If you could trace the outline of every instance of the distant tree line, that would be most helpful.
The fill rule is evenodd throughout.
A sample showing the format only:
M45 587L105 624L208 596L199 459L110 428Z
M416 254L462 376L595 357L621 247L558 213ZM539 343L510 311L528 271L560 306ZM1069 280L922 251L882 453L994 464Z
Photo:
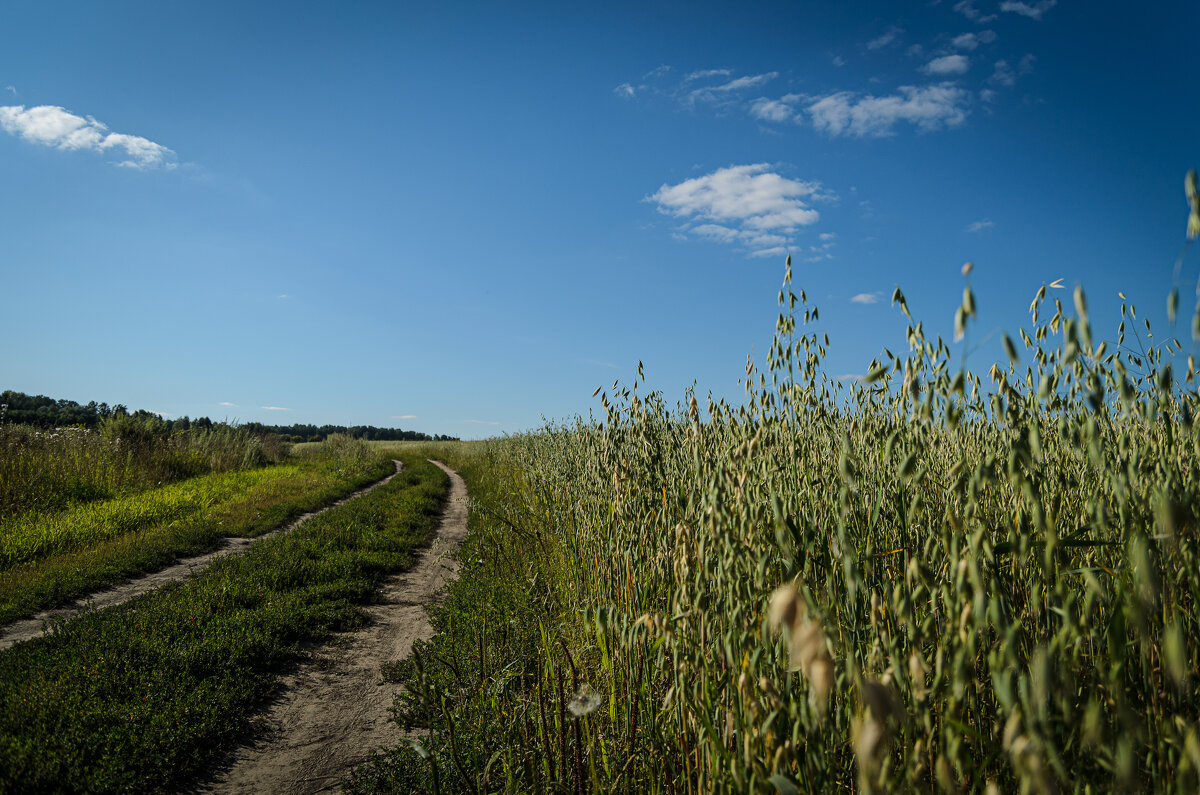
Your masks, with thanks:
M424 433L393 428L383 428L359 425L353 426L297 424L288 426L274 425L266 425L255 422L248 422L241 426L254 433L269 433L276 434L291 442L324 441L330 434L345 434L357 439L385 441L459 441L458 437L443 435L429 435Z
M152 421L156 432L169 435L177 431L187 431L193 429L208 429L221 424L206 417L192 419L186 416L174 419L165 419L152 412L144 410L129 411L125 405L90 402L85 405L71 400L51 398L43 395L32 396L18 391L6 390L0 393L0 421L43 428L76 427L96 429L103 420L121 417L129 417L144 421ZM290 442L323 441L331 434L339 433L366 440L397 441L458 441L457 437L427 434L393 428L379 428L372 426L304 425L272 426L250 421L238 426L256 435L275 434Z

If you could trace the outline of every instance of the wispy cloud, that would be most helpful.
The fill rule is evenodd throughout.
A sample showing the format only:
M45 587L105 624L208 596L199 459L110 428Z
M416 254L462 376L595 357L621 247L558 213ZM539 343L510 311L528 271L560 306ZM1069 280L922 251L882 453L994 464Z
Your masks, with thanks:
M932 59L921 69L924 73L936 77L944 77L963 74L969 70L969 59L963 54L951 54Z
M217 404L223 407L239 407L238 404L232 402L226 401L222 401Z
M1022 57L1015 68L1010 65L1006 59L995 62L992 76L988 78L988 83L995 86L1012 87L1017 81L1018 77L1031 73L1036 59L1031 53Z
M896 94L880 97L869 95L859 97L851 92L840 92L815 99L806 107L815 129L832 137L847 135L857 137L883 137L892 135L897 124L908 123L925 132L958 126L966 120L970 93L949 83L923 87L901 86Z
M789 179L770 170L768 163L725 167L702 177L690 179L675 185L664 184L646 200L656 203L659 212L690 222L682 228L685 233L715 241L745 245L756 256L768 256L785 251L791 236L800 228L815 223L819 218L819 212L808 205L811 201L832 198L830 194L822 192L820 183ZM703 222L694 226L690 225L693 220Z
M16 106L0 106L0 128L29 142L64 150L86 150L104 153L113 152L128 159L115 162L118 166L139 169L175 169L175 153L166 147L140 136L109 132L107 126L90 116L82 117L69 112L61 107L45 105L27 108L17 104Z
M778 77L777 71L754 75L742 76L719 84L699 87L691 90L688 95L688 101L692 103L699 102L719 103L726 102L739 92L758 87Z
M418 415L409 414L404 415L391 415L390 419L416 419Z
M904 30L893 25L889 30L877 37L867 42L865 46L869 50L878 50L899 42Z
M983 219L970 223L964 230L969 233L974 233L989 229L994 227L994 222L989 219Z
M758 98L750 103L749 112L751 116L762 121L779 122L785 122L795 117L797 110L795 106L802 98L800 94L788 94L777 100L766 98Z
M1057 0L1042 0L1036 4L1032 4L1015 0L1005 0L999 4L1000 11L1014 13L1036 20L1040 20L1045 13L1057 5Z
M273 406L260 406L260 408L265 410L272 411L290 411L290 408Z
M955 11L959 13L968 19L980 23L985 23L996 19L999 16L995 14L986 15L979 11L975 6L975 0L962 0L953 7Z
M747 92L764 85L778 77L778 72L774 71L756 74L736 75L733 70L725 68L699 69L679 78L670 67L664 65L642 76L639 80L622 83L614 88L613 92L619 97L627 100L657 98L670 100L685 108L693 108L706 105L720 109L741 105Z
M495 421L484 421L473 419L467 419L462 422L473 424L479 424L483 425L498 426L502 423Z
M6 85L5 90L9 91L14 97L18 95L17 89L12 85Z
M727 77L732 74L731 69L722 68L717 69L711 69L697 70L690 73L684 78L684 82L689 82L717 77Z
M878 303L882 296L882 292L876 291L877 292L865 293L860 293L855 295L850 298L850 302L862 305L870 305Z
M998 36L993 30L984 30L977 33L964 33L954 37L950 42L952 47L959 50L972 51L976 50L981 44L986 44L994 42Z
M290 297L288 293L282 293L277 296L277 298L281 300L286 299Z

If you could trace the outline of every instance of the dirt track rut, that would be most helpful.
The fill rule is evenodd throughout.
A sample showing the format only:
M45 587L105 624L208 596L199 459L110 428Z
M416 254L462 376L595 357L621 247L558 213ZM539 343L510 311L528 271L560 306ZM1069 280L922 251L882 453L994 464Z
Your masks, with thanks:
M277 534L290 531L314 516L341 505L389 482L404 467L400 461L394 460L395 472L376 482L360 489L328 506L302 515L289 524L254 538L228 537L222 540L220 547L212 552L180 560L172 566L125 583L97 592L58 608L41 612L31 618L21 620L0 628L0 652L18 643L43 635L48 626L47 622L57 618L68 619L82 611L91 608L99 609L117 605L174 581L184 580L203 572L217 557L227 554L239 554L253 544Z
M347 772L379 746L393 746L402 739L399 727L391 721L388 712L395 687L381 680L381 665L409 656L414 640L429 638L434 634L425 611L457 573L458 563L450 556L466 536L467 525L467 491L461 476L435 461L451 478L451 492L432 546L422 552L413 568L388 579L380 590L381 602L365 608L370 620L363 628L344 637L345 642L322 648L315 660L284 680L281 692L262 717L267 729L253 745L241 747L222 771L195 791L205 793L313 793L333 789Z

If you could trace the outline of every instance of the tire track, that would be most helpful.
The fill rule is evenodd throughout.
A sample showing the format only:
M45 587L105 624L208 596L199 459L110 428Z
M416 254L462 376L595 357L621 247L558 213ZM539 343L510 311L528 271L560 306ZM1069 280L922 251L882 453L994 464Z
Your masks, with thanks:
M433 542L418 557L414 566L385 580L380 592L381 602L364 607L369 619L365 627L348 635L349 642L323 648L314 661L284 679L281 693L261 717L267 729L253 744L237 750L224 770L193 791L201 793L313 793L335 788L342 777L378 747L395 745L403 735L388 713L396 686L382 681L380 671L382 664L408 657L415 640L432 638L433 630L425 610L456 575L460 564L450 557L467 535L467 491L461 476L440 462L432 461L451 477L451 491Z
M43 635L54 619L69 619L86 609L101 609L121 604L133 598L157 589L171 582L186 580L205 571L217 557L229 554L240 554L255 543L295 529L313 517L360 497L387 483L403 470L403 463L394 459L395 472L321 509L305 513L290 523L253 538L225 537L216 550L202 555L181 559L171 566L124 583L101 590L60 607L40 612L32 617L14 622L0 629L0 651L17 644Z

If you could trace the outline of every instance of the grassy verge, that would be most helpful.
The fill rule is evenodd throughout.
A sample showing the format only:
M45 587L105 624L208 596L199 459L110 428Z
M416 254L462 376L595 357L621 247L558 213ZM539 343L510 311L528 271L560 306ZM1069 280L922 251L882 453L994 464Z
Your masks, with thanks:
M571 618L564 609L553 582L557 570L544 519L529 512L517 461L502 442L423 447L421 451L446 462L463 476L471 496L468 537L460 552L462 568L442 601L428 608L436 634L430 641L417 641L409 658L384 667L384 677L406 688L395 703L397 721L405 730L417 730L422 736L416 744L404 743L357 768L343 783L348 793L397 792L537 791L559 776L572 762L570 715L564 710L575 685L558 644L566 635ZM519 706L530 693L537 693L546 675L552 689L545 693L547 704L558 703L539 716ZM525 744L528 752L518 765L530 769L514 777L511 752Z
M390 458L379 456L346 457L320 453L257 470L211 474L136 494L91 503L59 512L29 513L0 522L7 564L0 571L0 624L22 618L134 576L166 566L176 558L213 550L223 536L255 536L311 510L320 508L394 471Z
M369 599L379 581L390 572L411 563L413 550L428 541L449 486L447 476L427 462L409 456L406 470L385 487L315 518L295 531L263 541L240 556L220 559L202 576L108 610L92 612L58 626L50 635L0 652L0 789L29 792L66 791L161 791L175 788L200 771L249 728L249 717L270 693L277 672L300 657L299 643L324 639L330 632L355 627L359 619L353 605Z

